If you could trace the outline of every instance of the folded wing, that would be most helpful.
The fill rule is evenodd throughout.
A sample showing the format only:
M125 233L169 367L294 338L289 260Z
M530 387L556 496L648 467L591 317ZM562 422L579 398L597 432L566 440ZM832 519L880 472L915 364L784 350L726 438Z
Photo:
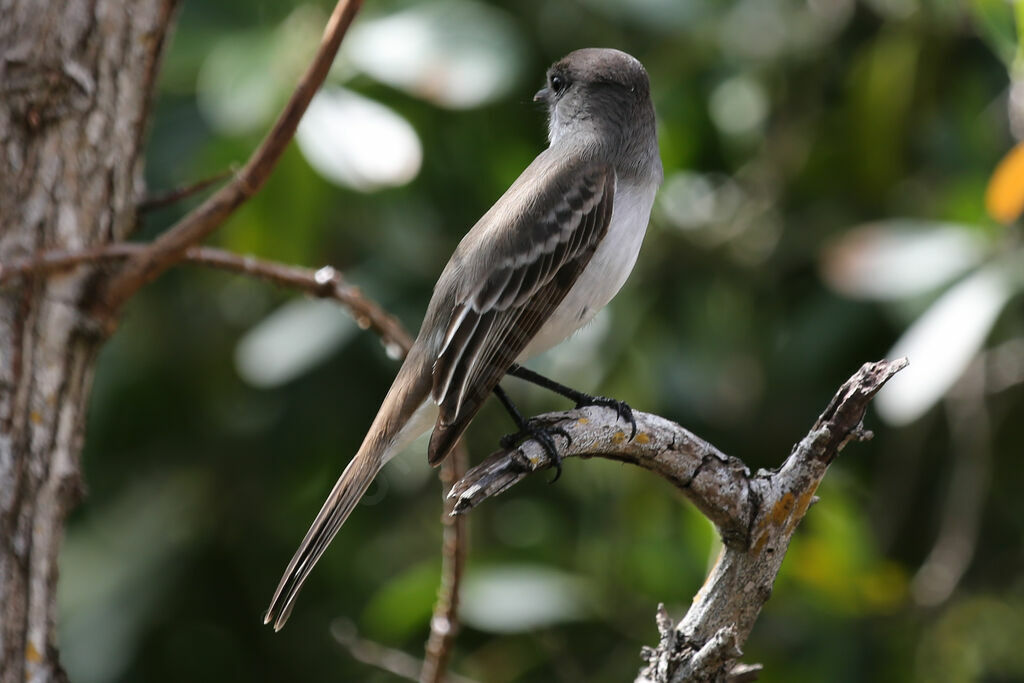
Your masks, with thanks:
M440 409L427 454L432 465L444 459L486 398L575 283L608 230L615 190L615 173L609 165L595 164L565 170L551 183L559 190L543 196L506 228L515 233L510 245L476 286L455 301L443 342L433 367L432 397Z

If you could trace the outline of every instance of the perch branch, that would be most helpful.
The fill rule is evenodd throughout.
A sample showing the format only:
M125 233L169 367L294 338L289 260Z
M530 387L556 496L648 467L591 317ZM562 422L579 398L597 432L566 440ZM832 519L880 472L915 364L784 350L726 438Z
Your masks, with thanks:
M726 543L743 542L750 524L750 472L742 462L725 454L677 424L658 416L633 410L637 432L631 441L625 424L616 421L616 412L610 408L591 406L570 411L548 414L538 418L558 425L569 436L569 441L556 437L560 457L601 457L631 463L652 471L673 483L718 527ZM513 450L496 452L472 469L451 490L449 497L454 500L454 512L461 515L487 498L499 494L530 474L554 465L548 453L534 441L528 440Z
M362 0L339 0L329 19L320 45L310 65L272 128L246 163L233 179L165 232L144 250L131 258L120 271L111 276L98 300L96 313L111 327L119 309L136 291L183 258L189 247L197 244L223 223L235 210L261 188L292 138L300 120L314 95L327 75L344 35L362 4Z
M569 439L555 438L561 457L602 457L635 464L658 474L678 487L717 527L723 539L723 549L711 573L682 620L674 626L662 610L658 619L661 643L657 649L644 649L648 664L639 674L638 683L669 683L680 680L723 681L748 679L754 670L735 661L769 595L793 534L812 502L828 466L849 441L871 438L861 425L866 408L879 389L908 363L905 359L867 363L842 385L811 429L777 470L751 473L740 460L724 454L676 424L657 416L636 412L637 434L631 441L611 409L591 407L541 417L565 430ZM531 440L510 451L499 451L468 472L450 491L458 515L521 481L527 474L553 466L551 458L540 445Z

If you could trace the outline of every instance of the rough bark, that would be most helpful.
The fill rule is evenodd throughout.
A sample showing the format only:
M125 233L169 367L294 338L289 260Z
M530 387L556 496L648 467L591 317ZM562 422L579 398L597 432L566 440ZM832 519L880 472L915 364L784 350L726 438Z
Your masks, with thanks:
M861 426L867 406L880 388L908 362L904 359L866 364L843 385L812 427L777 470L752 473L739 459L726 455L678 425L658 416L634 412L637 433L631 440L623 423L607 408L591 407L539 417L561 429L556 439L559 457L603 457L639 465L672 482L716 525L724 545L713 569L683 619L675 625L660 606L656 618L661 640L656 648L644 648L646 662L635 683L675 683L697 681L738 683L755 677L758 667L736 663L743 645L770 594L794 532L812 503L816 491L829 466L848 442L871 437ZM514 449L499 451L469 471L450 491L455 514L465 513L489 497L501 493L531 473L555 465L550 454L533 439Z
M0 0L0 263L48 249L79 250L125 238L134 224L136 198L141 194L142 144L154 82L176 0L64 0ZM57 566L66 515L82 491L79 463L86 409L97 351L102 341L96 323L82 314L102 272L92 265L54 276L23 275L0 288L0 683L64 680L55 642L55 605Z

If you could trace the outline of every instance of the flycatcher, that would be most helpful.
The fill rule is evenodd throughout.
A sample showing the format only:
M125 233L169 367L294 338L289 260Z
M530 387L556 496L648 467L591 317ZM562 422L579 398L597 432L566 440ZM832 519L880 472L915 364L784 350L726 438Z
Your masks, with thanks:
M638 60L618 50L590 48L573 52L549 68L546 85L533 98L548 105L550 143L462 240L437 281L422 326L359 450L341 475L284 573L263 621L279 631L290 615L297 595L310 572L383 465L433 425L427 459L435 466L447 455L489 395L515 363L553 347L585 324L618 292L634 266L647 226L655 194L663 178L647 72Z

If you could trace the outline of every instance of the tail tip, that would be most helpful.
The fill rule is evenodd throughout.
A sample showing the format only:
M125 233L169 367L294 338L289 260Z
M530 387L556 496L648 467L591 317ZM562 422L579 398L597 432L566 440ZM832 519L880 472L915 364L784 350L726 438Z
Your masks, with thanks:
M275 615L273 608L267 610L263 617L263 625L271 625L275 633L280 631L283 627L285 622L287 619L287 615L282 614Z

